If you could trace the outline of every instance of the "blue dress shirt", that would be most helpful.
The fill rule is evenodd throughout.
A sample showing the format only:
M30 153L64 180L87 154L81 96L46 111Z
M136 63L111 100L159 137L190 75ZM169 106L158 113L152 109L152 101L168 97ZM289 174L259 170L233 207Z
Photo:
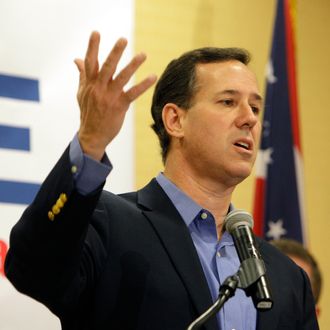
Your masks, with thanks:
M220 285L227 277L236 273L240 264L239 260L231 235L226 232L223 233L222 238L218 241L217 236L215 220L213 216L209 211L202 208L163 175L160 173L156 179L159 184L168 196L176 208L189 229L190 233L198 254L210 291L213 301L217 300ZM91 193L106 180L106 178L112 169L112 165L105 154L101 162L96 161L84 154L83 153L76 135L70 145L70 160L72 165L76 167L76 172L74 176L77 190L84 195ZM245 293L242 289L237 289L235 295L227 301L217 315L217 321L220 330L255 330L257 313L251 298L246 297Z
M220 284L228 277L236 273L240 265L240 263L232 237L228 232L224 232L221 239L218 241L214 216L209 211L202 208L163 175L159 174L156 179L171 200L189 229L190 233L198 254L213 300L214 302L218 297ZM237 289L235 295L227 301L217 315L218 326L222 330L256 330L256 311L251 298L246 297L245 293L242 289Z

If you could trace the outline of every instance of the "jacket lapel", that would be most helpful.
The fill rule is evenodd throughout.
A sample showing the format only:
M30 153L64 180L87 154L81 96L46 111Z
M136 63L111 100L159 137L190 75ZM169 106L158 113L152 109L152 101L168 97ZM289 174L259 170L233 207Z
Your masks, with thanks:
M159 236L164 246L187 290L196 309L198 315L201 315L205 310L211 306L212 300L206 280L195 248L188 229L172 203L154 178L147 186L138 192L138 202L143 208L143 212ZM205 329L212 330L217 329L217 325L214 317L205 324Z

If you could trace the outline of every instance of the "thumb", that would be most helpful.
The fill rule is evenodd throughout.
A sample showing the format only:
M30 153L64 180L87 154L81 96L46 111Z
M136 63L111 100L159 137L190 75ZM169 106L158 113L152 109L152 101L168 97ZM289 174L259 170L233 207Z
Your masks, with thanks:
M78 69L81 74L84 70L84 61L81 59L75 59L74 62L75 63L77 68L78 68Z
M82 85L80 84L84 83L85 79L85 68L84 61L81 59L75 59L74 62L75 63L78 70L80 74L79 79L79 84Z

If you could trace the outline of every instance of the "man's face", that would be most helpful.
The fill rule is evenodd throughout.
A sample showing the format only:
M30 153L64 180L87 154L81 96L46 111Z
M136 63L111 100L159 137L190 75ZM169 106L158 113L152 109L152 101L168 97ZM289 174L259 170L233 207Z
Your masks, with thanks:
M184 132L182 143L182 149L186 159L193 170L210 176L212 180L224 180L229 184L237 184L249 175L256 157L261 127L259 116L262 107L262 103L255 76L245 65L238 61L229 61L217 63L199 64L196 68L196 92L193 98L191 107L185 112L182 120Z

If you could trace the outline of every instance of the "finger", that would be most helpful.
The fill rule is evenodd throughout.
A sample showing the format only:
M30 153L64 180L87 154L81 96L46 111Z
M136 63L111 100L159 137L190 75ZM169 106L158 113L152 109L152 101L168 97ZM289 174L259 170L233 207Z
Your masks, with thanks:
M74 62L76 65L80 73L84 71L84 61L80 59L75 59Z
M86 75L87 79L95 79L97 76L99 67L98 62L98 55L100 40L100 35L98 32L94 31L91 35L89 41L84 63Z
M80 80L82 77L85 74L84 61L80 59L75 59L74 62L75 63L77 68L78 68L80 75Z
M150 75L138 84L132 87L124 93L124 96L129 103L133 101L137 98L142 94L156 82L157 78L157 76L155 75Z
M146 57L147 56L143 53L139 53L141 54L136 55L131 61L118 75L115 79L114 81L115 83L113 87L114 88L122 90L123 88L143 62L145 61Z
M79 92L83 85L85 84L86 78L84 65L84 61L80 59L75 59L74 62L76 65L79 71L79 89L78 87L77 97L79 94Z
M121 39L118 39L114 46L103 65L100 71L99 76L100 83L107 84L110 79L112 79L113 76L117 67L119 61L125 49L127 44L127 40L123 38L119 38Z

